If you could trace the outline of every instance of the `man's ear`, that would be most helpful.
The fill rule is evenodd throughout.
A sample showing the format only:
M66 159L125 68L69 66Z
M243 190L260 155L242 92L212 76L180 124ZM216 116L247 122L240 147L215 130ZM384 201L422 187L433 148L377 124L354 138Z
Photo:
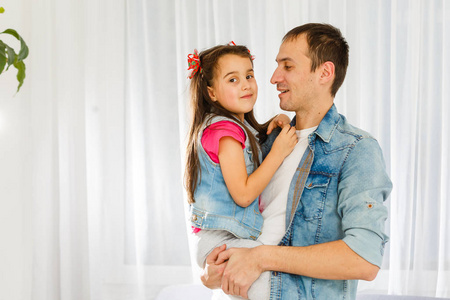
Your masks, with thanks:
M335 70L335 64L330 61L328 61L322 64L322 69L321 74L320 81L324 83L332 82L334 80Z
M208 93L210 97L213 102L217 101L216 97L215 96L214 89L212 87L208 86L207 89L208 89Z

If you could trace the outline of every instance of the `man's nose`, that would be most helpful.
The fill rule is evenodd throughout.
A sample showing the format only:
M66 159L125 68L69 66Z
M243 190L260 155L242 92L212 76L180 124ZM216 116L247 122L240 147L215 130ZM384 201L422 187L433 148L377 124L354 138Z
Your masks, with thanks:
M276 68L270 80L271 83L274 84L278 84L276 83L280 82L279 76L280 77L279 73L278 68Z

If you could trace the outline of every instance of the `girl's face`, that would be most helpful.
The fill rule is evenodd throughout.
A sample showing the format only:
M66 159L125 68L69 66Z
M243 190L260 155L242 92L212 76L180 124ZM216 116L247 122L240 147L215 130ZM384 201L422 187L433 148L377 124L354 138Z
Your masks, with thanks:
M244 120L244 114L249 112L252 110L257 98L258 87L255 78L252 64L249 58L247 58L232 54L228 54L219 58L218 64L213 81L213 86L208 88L209 95L213 101L217 101L227 110L234 114L242 121Z

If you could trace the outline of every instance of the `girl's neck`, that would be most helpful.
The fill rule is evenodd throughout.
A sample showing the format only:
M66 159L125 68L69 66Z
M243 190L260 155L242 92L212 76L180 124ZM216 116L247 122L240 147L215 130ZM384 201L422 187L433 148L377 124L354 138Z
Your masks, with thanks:
M241 114L237 114L233 113L233 117L234 116L243 123L245 118L244 119L244 115L243 113Z

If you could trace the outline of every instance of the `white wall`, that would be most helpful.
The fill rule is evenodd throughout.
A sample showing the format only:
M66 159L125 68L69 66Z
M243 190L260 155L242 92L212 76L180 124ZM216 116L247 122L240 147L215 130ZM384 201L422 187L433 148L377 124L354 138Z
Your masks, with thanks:
M0 299L15 300L29 299L31 292L31 202L30 191L31 185L29 152L30 146L30 120L28 112L30 97L27 81L30 78L26 79L21 91L15 96L17 87L16 74L16 69L11 67L9 71L0 75ZM22 36L26 37L26 17L29 12L24 8L21 1L13 0L3 0L0 4L7 11L0 16L0 31L10 28L16 29ZM5 35L0 35L0 39L6 42L16 50L19 46L18 41Z

